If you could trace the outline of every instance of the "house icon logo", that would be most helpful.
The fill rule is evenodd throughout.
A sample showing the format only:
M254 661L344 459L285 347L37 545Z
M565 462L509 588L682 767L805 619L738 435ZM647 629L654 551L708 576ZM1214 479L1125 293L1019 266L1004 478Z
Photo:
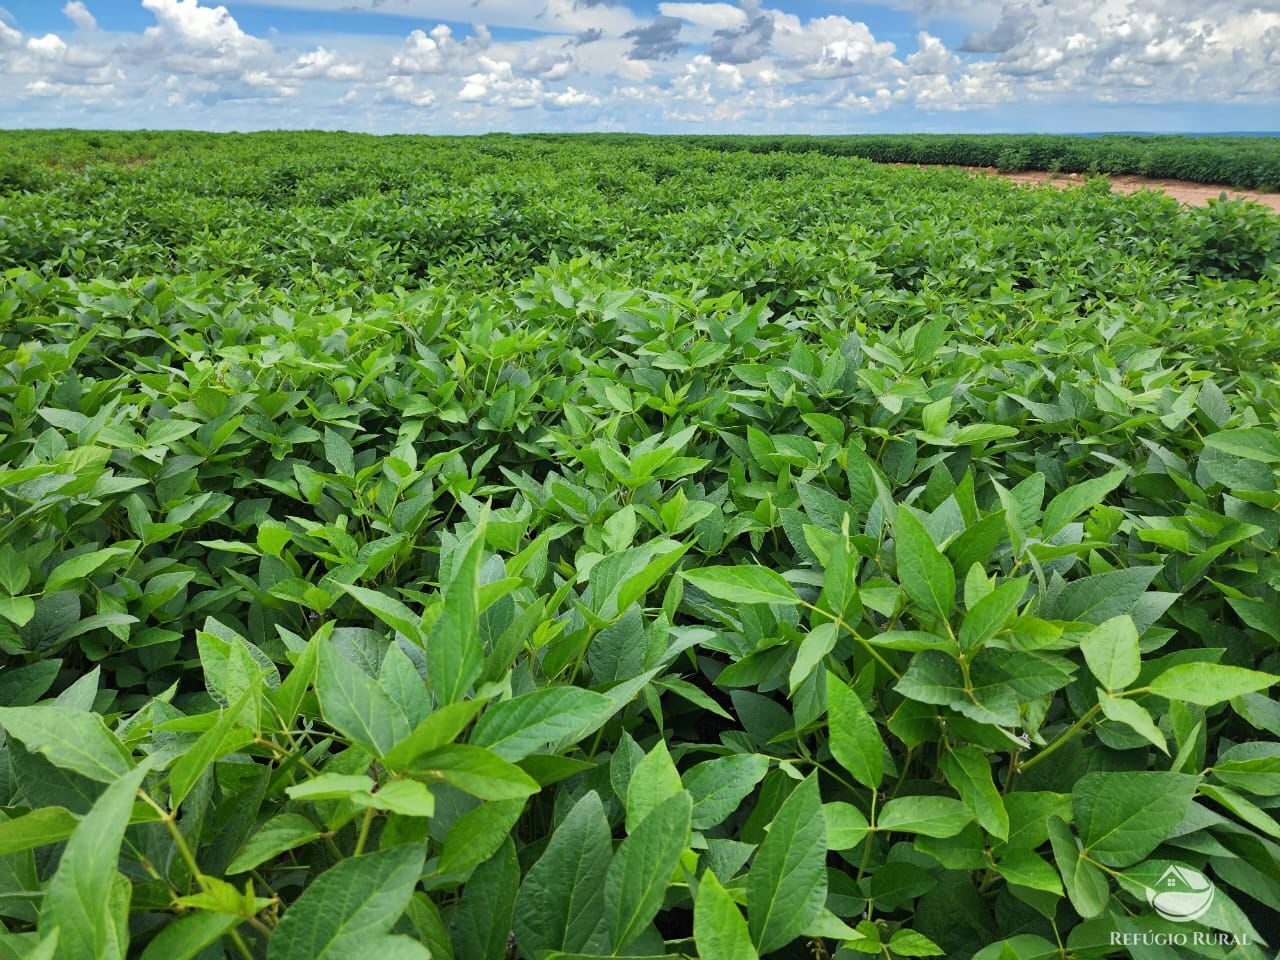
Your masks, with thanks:
M1168 867L1155 886L1147 891L1147 900L1164 919L1176 922L1190 922L1199 918L1210 908L1216 889L1202 873L1184 866L1175 864Z

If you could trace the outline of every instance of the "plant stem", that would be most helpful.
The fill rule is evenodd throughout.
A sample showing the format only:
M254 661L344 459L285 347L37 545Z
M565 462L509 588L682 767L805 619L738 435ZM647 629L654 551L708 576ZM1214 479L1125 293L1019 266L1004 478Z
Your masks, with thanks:
M253 955L242 937L237 930L233 928L227 933L244 960L254 960Z
M353 854L353 856L360 856L365 847L372 822L374 813L374 808L368 807L365 812L360 828Z
M837 614L819 608L803 600L799 600L800 604L808 609L819 613L835 622L844 629L868 651L868 653L896 679L901 679L901 673L892 666L888 662L873 645Z
M160 815L193 879L203 892L208 892L209 888L200 870L193 853L177 825L174 813L158 803L144 790L139 790L138 795ZM233 928L226 933L245 960L254 960L253 955L237 930Z
M1045 757L1051 754L1064 743L1070 739L1090 720L1101 710L1100 705L1095 704L1069 728L1044 749L1024 763L1019 764L1018 768L1020 772L1029 768Z

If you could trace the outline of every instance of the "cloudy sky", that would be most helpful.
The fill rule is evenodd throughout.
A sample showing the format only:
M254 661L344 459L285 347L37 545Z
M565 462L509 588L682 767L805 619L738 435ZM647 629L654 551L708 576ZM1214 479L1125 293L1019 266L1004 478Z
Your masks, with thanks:
M274 0L270 3L147 0L0 0L0 127L62 126L227 129L299 128L466 133L496 130L627 130L661 132L1056 131L1138 130L1203 131L1280 130L1280 0L716 0Z

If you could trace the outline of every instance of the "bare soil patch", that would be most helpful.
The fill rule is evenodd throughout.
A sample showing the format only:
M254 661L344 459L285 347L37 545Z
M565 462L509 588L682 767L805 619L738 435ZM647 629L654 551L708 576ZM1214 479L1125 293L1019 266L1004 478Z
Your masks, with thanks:
M1268 207L1275 212L1280 213L1280 193L1240 189L1224 186L1177 180L1161 180L1129 175L1107 176L1113 191L1131 193L1146 189L1161 191L1185 204L1202 206L1224 194L1232 198L1245 198ZM1033 184L1047 183L1060 188L1082 185L1086 180L1086 176L1078 173L1056 173L1045 171L1002 172L993 167L966 167L961 168L977 173L1000 175L1015 182Z

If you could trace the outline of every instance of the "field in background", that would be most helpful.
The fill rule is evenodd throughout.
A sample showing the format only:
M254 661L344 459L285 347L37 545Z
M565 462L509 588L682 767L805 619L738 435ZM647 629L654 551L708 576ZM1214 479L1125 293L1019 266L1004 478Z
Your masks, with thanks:
M0 754L0 959L507 960L619 955L727 960L938 956L982 960L1130 956L1116 936L1201 930L1234 938L1233 957L1264 960L1280 938L1280 704L1272 691L1280 670L1280 218L1238 201L1191 208L1153 193L1032 189L954 169L898 167L740 139L371 137L305 133L243 135L51 133L0 134ZM1204 873L1217 889L1197 924L1160 919L1148 896L1172 864Z
M578 145L642 145L658 151L676 144L714 151L765 153L812 153L836 157L858 157L876 162L985 167L1008 171L1026 170L1071 173L1129 175L1273 191L1280 190L1280 136L1110 134L1094 136L1022 134L976 135L930 134L821 136L757 136L745 135L655 136L628 134L544 134L514 139ZM228 135L165 131L88 132L56 131L0 131L6 154L0 161L0 184L41 184L45 166L80 166L97 162L137 162L171 150L202 149ZM452 143L499 143L513 139L503 133L474 138L455 138ZM382 140L440 145L442 139L406 136ZM352 142L370 138L346 134L294 134L285 136L343 137ZM278 134L243 135L270 140Z

